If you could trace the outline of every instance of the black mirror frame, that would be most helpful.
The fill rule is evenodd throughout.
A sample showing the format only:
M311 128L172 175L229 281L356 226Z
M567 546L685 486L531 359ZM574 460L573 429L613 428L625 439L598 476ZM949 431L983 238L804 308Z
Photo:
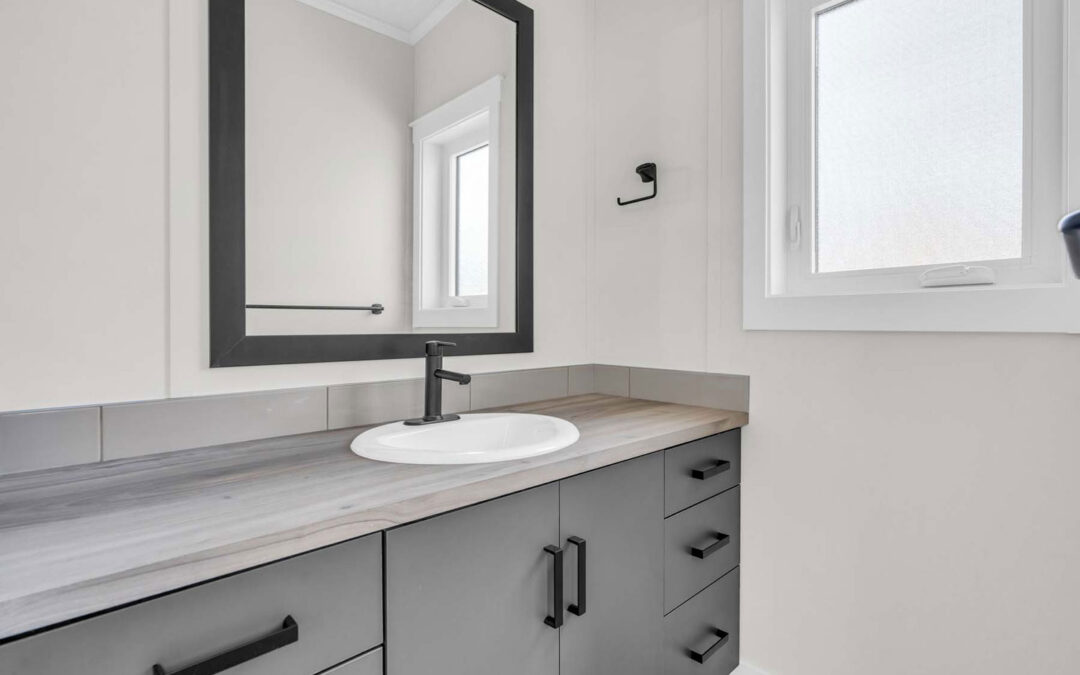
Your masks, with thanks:
M533 228L534 22L532 9L514 0L471 0L517 23L516 216L516 314L515 333L311 335L250 336L246 334L245 217L245 65L244 60L245 0L209 0L209 157L210 367L224 367L350 361L422 357L425 341L440 340L456 342L455 355L518 353L533 351Z

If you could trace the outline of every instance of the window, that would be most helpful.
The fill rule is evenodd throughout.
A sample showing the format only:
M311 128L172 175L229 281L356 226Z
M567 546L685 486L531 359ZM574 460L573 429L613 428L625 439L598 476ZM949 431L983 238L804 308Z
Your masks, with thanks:
M1057 222L1066 209L1066 137L1065 16L1063 0L932 0L750 0L744 1L746 110L746 327L881 330L1044 330L1062 320L1032 315L1034 305L1017 312L1016 290L1060 291L1068 286ZM766 163L756 166L752 153L759 153ZM981 315L995 305L996 317ZM772 317L756 326L755 317Z
M488 294L489 176L489 144L485 144L454 156L455 209L453 214L454 262L451 270L453 295L459 298L479 298Z
M501 78L496 77L413 122L414 148L414 301L413 326L419 328L498 327L497 196L498 192L499 104L501 97Z
M1023 0L855 0L816 10L815 133L814 272L819 273L863 271L975 261L1018 260L1023 257L1024 91L1023 64Z

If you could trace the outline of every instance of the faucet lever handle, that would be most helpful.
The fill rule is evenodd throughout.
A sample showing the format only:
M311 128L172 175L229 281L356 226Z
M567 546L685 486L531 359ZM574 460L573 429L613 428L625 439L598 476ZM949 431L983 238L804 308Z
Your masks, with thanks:
M443 347L455 347L458 345L452 342L435 340L425 342L426 354L430 356L436 356L441 355Z

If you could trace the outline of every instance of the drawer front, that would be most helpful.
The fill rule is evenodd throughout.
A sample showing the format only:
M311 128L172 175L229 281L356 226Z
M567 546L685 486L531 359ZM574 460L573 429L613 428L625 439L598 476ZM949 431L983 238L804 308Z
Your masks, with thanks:
M671 611L739 564L740 548L740 489L736 487L666 519L664 523L665 549L665 613Z
M264 646L276 641L281 646L228 669L228 675L314 675L382 643L382 538L377 534L300 556L185 590L0 646L0 673L35 675L149 675L158 663L170 674L257 640ZM286 616L295 619L295 631L285 625Z
M728 675L739 665L739 569L736 568L666 617L664 628L664 651L665 675Z
M741 430L737 429L665 450L665 516L671 515L740 484L740 448Z
M378 648L318 675L383 675L383 648Z

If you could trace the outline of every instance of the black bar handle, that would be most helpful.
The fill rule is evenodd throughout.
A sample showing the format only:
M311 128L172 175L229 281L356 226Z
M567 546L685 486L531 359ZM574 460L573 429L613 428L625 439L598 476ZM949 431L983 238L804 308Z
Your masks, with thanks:
M731 462L724 460L718 460L705 467L691 470L691 475L694 479L703 480L713 477L731 469Z
M693 556L700 559L705 559L730 543L730 536L722 533L716 532L713 536L713 541L705 546L691 546L690 551Z
M568 538L568 542L576 547L577 557L577 602L568 606L568 611L577 616L583 616L586 612L586 588L587 550L586 541L580 537L572 536Z
M285 618L281 628L268 635L214 656L206 660L170 674L159 664L153 665L153 675L214 675L296 642L300 639L298 625L291 615Z
M561 628L564 622L563 603L563 548L551 545L544 547L545 552L551 555L553 559L553 615L545 617L544 623L555 630Z
M729 639L729 634L718 628L713 628L714 634L719 639L703 652L699 652L693 649L689 649L689 655L692 660L702 665L727 643Z

